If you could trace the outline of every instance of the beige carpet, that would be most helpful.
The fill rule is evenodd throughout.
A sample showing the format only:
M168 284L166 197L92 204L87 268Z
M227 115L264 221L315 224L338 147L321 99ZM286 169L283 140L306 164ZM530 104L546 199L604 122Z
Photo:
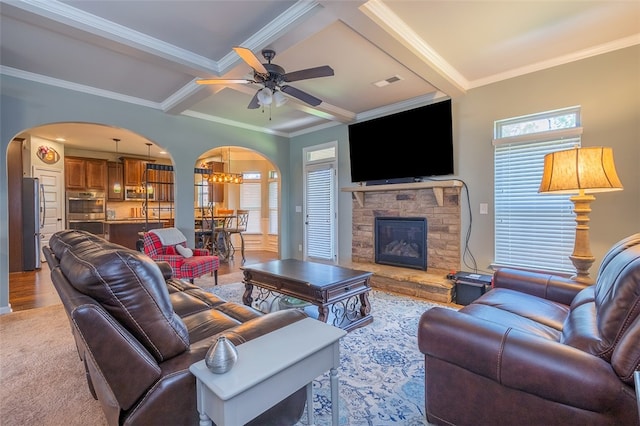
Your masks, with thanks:
M94 425L98 426L107 424L99 404L90 394L84 375L83 366L78 357L66 314L61 304L52 306L7 314L0 317L0 424L10 426L33 424L56 426Z
M91 395L85 379L83 366L78 357L68 320L61 304L52 306L0 315L0 425L5 426L15 426L29 424L36 424L44 426L101 426L107 424L99 404ZM218 280L219 285L241 282L242 278L242 271L220 276ZM213 276L195 280L196 285L213 286Z

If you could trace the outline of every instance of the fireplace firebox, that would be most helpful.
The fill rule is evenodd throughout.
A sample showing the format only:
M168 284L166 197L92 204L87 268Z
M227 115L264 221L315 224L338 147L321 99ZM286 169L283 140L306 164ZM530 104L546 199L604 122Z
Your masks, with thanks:
M427 270L427 219L418 217L376 217L374 233L375 242L374 246L375 250L375 263L423 270Z

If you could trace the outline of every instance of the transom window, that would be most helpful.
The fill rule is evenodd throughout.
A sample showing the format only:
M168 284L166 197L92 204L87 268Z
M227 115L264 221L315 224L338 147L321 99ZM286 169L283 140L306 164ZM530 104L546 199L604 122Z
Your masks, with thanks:
M494 261L497 266L507 266L528 269L543 270L559 273L574 273L575 269L569 258L573 250L575 234L575 215L568 195L538 193L543 170L544 157L547 153L574 148L581 145L580 107L562 109L496 121L494 125L494 166L495 246Z

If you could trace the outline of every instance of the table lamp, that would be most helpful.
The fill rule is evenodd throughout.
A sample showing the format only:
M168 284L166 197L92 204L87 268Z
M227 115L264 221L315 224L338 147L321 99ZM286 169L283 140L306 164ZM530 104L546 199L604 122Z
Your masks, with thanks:
M591 211L590 204L596 198L589 193L623 190L615 168L612 149L608 147L581 147L547 154L544 158L544 169L539 191L543 193L552 193L577 194L570 197L574 205L574 212L576 216L576 232L573 252L570 258L577 272L571 279L591 285L594 281L589 275L589 269L595 260L590 250L589 235L589 219L588 215Z

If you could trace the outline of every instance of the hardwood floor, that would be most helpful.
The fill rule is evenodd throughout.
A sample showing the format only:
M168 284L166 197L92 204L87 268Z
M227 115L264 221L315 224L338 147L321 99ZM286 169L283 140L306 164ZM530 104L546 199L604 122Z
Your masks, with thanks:
M50 278L50 271L47 264L43 263L42 269L36 271L9 273L9 302L13 311L19 311L48 306L61 303L59 298ZM265 251L249 251L245 253L246 257L245 265L264 262L277 259L277 253ZM238 253L235 260L230 260L227 262L221 262L218 272L219 276L239 271L242 265L241 258Z

